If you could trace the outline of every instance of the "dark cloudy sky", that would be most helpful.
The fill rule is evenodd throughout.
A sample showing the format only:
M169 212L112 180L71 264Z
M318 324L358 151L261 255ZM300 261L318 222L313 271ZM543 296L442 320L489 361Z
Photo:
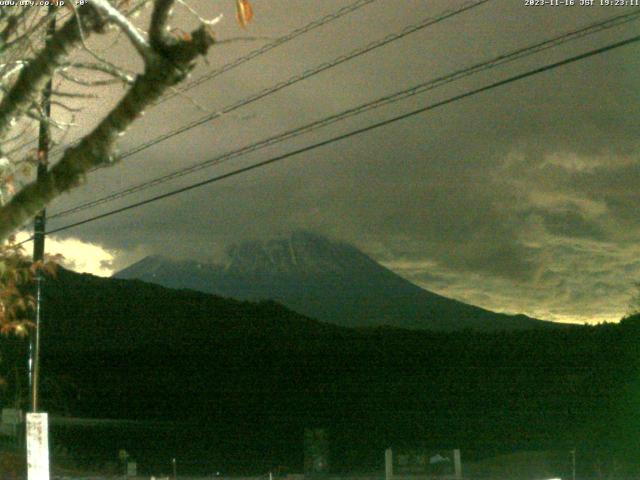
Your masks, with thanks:
M617 320L625 313L634 281L640 280L640 173L638 132L640 47L636 44L547 72L209 186L68 231L58 237L96 244L112 254L112 270L152 253L206 260L217 259L228 243L277 235L303 228L353 243L404 277L438 293L498 311L521 312L542 318L578 322ZM632 12L640 7L530 7L522 0L495 0L378 49L128 158L119 166L90 175L85 186L60 199L49 210L50 214L136 183L187 166L374 99L614 15ZM379 0L151 109L120 142L123 151L199 117L429 17L465 4L459 1ZM638 34L638 20L470 77L434 90L106 205L49 222L54 228L384 119L531 69ZM347 0L253 0L255 19L245 32L235 24L232 0L194 1L189 3L205 17L225 14L217 29L219 39L255 36L258 40L217 45L193 73L194 79L292 30L351 3ZM80 123L88 128L122 91L116 88L87 106ZM137 64L123 39L114 45L102 39L93 43L117 60L135 68ZM177 7L174 25L187 30L195 21Z

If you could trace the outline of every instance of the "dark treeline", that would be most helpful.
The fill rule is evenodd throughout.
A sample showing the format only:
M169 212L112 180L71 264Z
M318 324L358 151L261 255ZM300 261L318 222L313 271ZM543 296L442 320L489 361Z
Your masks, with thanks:
M111 429L58 429L52 438L87 465L113 457L119 448L127 448L143 469L157 473L168 458L180 457L182 469L193 472L262 473L281 465L298 472L302 464L302 440L304 427L325 427L331 436L331 464L334 471L374 470L382 468L385 447L461 448L467 461L513 452L533 450L578 451L585 476L613 462L622 470L637 471L640 458L640 317L631 317L617 324L487 334L470 331L440 333L383 328L354 330L336 327L301 317L270 301L253 305L189 291L176 291L134 281L103 279L63 272L45 297L47 307L43 335L43 400L49 412L75 416L169 420L180 423L143 428ZM10 381L12 368L21 356L19 342L4 340L3 370ZM10 386L4 390L5 402L17 397Z

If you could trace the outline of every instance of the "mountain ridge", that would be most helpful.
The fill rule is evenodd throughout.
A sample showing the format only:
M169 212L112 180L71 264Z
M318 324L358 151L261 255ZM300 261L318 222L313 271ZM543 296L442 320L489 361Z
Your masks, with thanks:
M294 232L290 237L263 241L252 241L230 246L226 263L214 264L170 260L158 255L149 256L114 274L114 278L143 280L172 288L186 288L237 299L254 301L272 299L303 315L347 327L362 327L388 325L401 328L451 331L471 328L484 331L522 329L556 326L560 324L531 318L525 315L512 315L495 312L448 298L415 285L382 265L352 245L343 242L333 241L309 232Z
M638 380L638 321L610 325L493 333L414 331L388 327L349 329L303 317L274 302L251 303L222 298L190 290L171 290L148 282L102 278L60 269L56 278L48 278L43 285L42 358L43 372L42 407L53 414L68 412L74 416L182 421L197 421L201 428L166 431L101 430L96 435L86 428L52 432L55 441L90 459L113 459L118 449L125 448L151 473L175 456L182 459L183 469L202 475L221 469L240 473L267 471L275 465L299 466L302 434L308 426L321 426L331 432L333 467L338 470L379 466L386 447L427 442L432 448L462 447L466 459L472 450L546 447L559 449L577 445L586 452L613 437L623 445L636 445L637 432L617 408L632 408L635 388L625 389L626 383ZM6 376L16 364L26 372L26 341L18 338L4 338L2 367ZM3 390L4 400L15 398L10 389Z

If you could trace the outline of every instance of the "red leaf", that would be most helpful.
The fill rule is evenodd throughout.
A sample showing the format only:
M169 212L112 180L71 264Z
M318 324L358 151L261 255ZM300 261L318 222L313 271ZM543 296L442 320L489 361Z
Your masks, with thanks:
M237 14L237 19L240 25L244 28L251 21L253 17L253 13L252 8L248 0L236 0Z

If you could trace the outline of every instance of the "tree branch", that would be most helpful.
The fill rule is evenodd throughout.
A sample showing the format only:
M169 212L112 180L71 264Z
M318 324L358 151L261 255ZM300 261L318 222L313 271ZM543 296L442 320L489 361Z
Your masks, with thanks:
M70 19L63 27L54 34L49 48L41 50L38 55L23 68L13 86L0 103L0 139L4 138L10 129L11 124L19 117L25 114L33 103L33 99L38 92L42 90L67 53L82 41L82 34L77 19ZM78 18L85 32L101 31L106 25L104 19L90 5L80 6Z
M121 68L113 68L113 66L107 64L99 63L76 62L68 64L62 66L61 71L62 73L68 69L76 69L96 71L104 73L118 79L127 84L132 84L134 80L134 77L132 73L128 72Z
M151 31L155 31L151 45L154 51L153 59L145 62L145 72L137 77L130 89L117 105L98 125L93 131L83 138L79 144L66 150L58 163L46 174L36 181L26 186L9 201L0 211L0 239L5 238L30 219L48 203L62 193L80 184L86 173L96 167L113 164L118 160L112 154L116 140L134 121L146 107L151 105L169 88L182 81L193 67L193 62L198 55L204 55L215 41L206 25L193 32L188 40L176 40L165 36L163 32L172 0L158 0L152 16Z
M173 0L156 0L152 14L150 27L149 30L149 37L152 48L156 51L162 51L165 45L165 30L173 3Z
M103 12L108 18L110 20L120 28L130 40L134 47L146 62L152 61L153 51L145 39L131 22L121 13L106 0L92 0L92 5Z

